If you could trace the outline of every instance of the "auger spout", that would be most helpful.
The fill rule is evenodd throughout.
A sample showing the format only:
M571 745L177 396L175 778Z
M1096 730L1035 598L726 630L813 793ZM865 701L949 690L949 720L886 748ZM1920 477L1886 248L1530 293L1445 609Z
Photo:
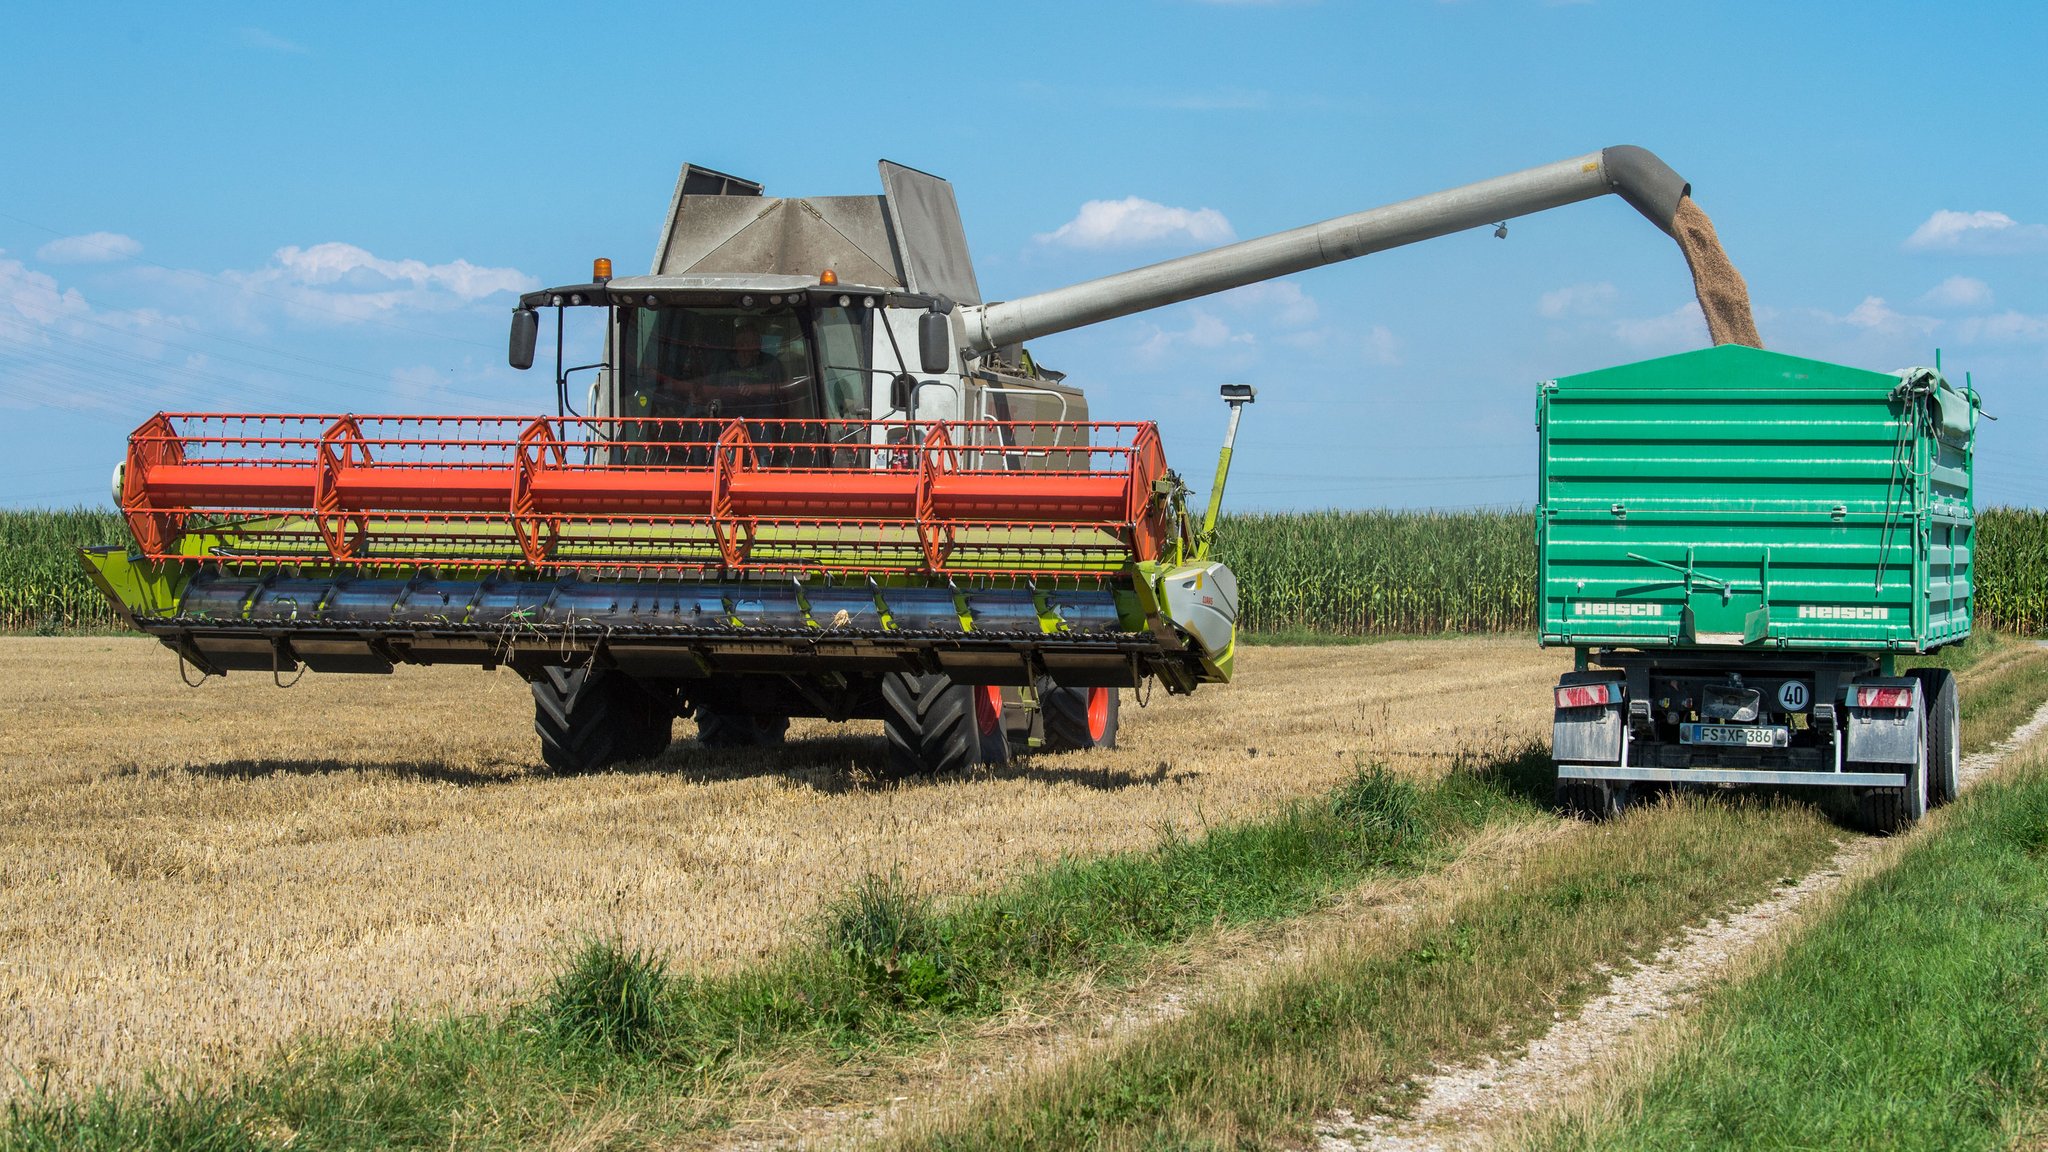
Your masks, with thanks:
M982 352L1146 310L1613 193L1620 196L1666 233L1676 237L1674 219L1690 185L1651 152L1635 146L1616 146L1573 158L1038 294L964 309L964 340L971 351Z

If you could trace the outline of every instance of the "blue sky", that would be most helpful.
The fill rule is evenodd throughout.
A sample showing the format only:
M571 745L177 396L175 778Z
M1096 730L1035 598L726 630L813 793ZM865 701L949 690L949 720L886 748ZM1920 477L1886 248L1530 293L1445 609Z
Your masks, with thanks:
M2048 153L2048 9L2031 4L1521 2L1239 3L1157 0L1128 4L308 5L10 5L0 60L15 95L0 148L0 506L100 502L126 433L156 409L537 412L552 405L547 379L503 366L504 326L517 289L584 278L593 255L644 269L679 165L688 160L763 181L771 194L873 194L882 156L953 180L987 296L1014 296L1617 144L1649 146L1688 178L1749 282L1770 347L1882 370L1933 360L1973 375L1996 422L1980 438L1980 503L2048 504ZM1039 341L1034 354L1087 386L1098 418L1159 420L1175 465L1205 484L1224 418L1215 385L1241 379L1261 388L1241 437L1233 506L1526 506L1534 488L1533 386L1541 379L1704 345L1680 253L1620 201L1606 198L1515 222L1505 243L1482 230Z

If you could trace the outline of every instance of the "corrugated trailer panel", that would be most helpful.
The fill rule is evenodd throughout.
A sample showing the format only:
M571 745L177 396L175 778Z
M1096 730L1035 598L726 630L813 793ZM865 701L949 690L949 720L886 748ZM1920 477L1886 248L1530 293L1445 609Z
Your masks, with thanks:
M1968 636L1975 401L1930 373L1884 374L1736 346L1724 346L1565 378L1542 385L1538 408L1541 448L1538 522L1545 644L1924 651Z

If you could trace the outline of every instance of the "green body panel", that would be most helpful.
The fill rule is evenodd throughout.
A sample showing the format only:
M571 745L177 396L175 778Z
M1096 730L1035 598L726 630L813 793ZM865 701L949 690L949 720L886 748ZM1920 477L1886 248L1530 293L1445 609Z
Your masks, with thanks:
M1537 516L1544 644L1923 652L1963 639L1970 632L1975 396L1951 388L1934 373L1884 374L1737 346L1724 346L1558 379L1539 389L1540 476Z

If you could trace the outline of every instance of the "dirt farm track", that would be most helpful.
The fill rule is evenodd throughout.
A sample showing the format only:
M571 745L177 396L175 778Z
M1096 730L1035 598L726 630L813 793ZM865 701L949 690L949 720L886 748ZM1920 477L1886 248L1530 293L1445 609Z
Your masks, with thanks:
M515 676L462 669L406 669L391 677L310 677L287 691L248 673L187 689L172 656L149 640L121 638L0 639L0 880L0 1097L37 1083L59 1091L137 1075L152 1065L219 1070L253 1058L301 1028L344 1029L403 1010L488 1007L531 987L564 947L591 933L612 933L667 952L682 969L715 970L767 953L863 873L897 870L941 892L976 890L1052 856L1149 845L1168 827L1192 830L1327 788L1363 760L1430 775L1458 756L1520 746L1544 733L1550 683L1569 659L1523 637L1244 651L1237 684L1140 708L1126 695L1121 747L1112 754L1043 756L970 777L881 786L870 773L882 750L878 726L798 722L781 752L704 752L686 737L651 766L571 779L539 771L527 689Z

